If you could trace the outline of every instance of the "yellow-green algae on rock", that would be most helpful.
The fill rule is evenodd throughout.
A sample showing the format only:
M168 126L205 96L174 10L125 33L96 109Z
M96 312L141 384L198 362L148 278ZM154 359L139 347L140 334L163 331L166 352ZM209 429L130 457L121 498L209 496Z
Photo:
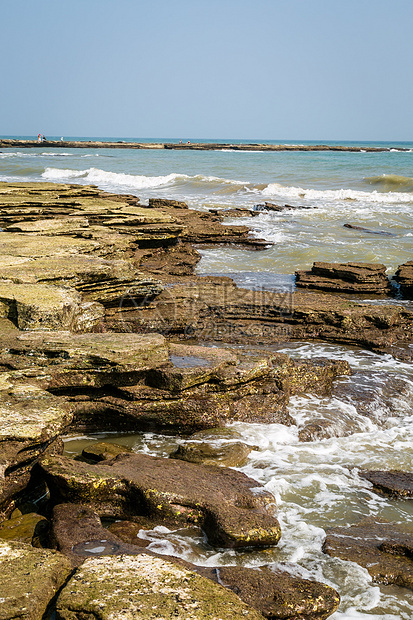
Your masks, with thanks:
M238 620L262 620L263 616L240 600L233 592L195 573L157 557L141 554L137 556L108 556L89 559L81 566L63 589L57 600L56 608L58 620L82 620L89 617L99 620Z
M71 571L71 564L69 559L56 551L34 548L27 544L0 540L0 620L41 620L48 605L67 578Z

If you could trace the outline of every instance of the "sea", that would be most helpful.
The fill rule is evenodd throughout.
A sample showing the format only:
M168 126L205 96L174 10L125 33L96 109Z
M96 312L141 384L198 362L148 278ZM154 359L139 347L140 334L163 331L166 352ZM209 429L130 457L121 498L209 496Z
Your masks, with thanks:
M105 191L137 195L143 204L151 197L181 200L197 210L246 208L258 211L256 217L226 218L225 223L249 225L252 236L267 240L268 246L261 251L222 247L201 250L202 258L197 268L198 275L230 275L240 286L273 290L294 290L294 270L309 269L314 261L383 263L391 277L399 265L413 258L413 142L343 142L266 140L196 140L182 136L175 139L136 138L136 142L221 142L214 151L143 149L4 148L0 154L0 181L42 181L95 185ZM331 397L307 395L292 398L288 409L298 426L232 423L233 434L255 447L242 471L261 483L275 495L283 537L276 548L258 551L236 551L210 548L200 533L158 527L144 535L152 541L149 548L164 554L173 554L199 565L245 565L253 568L269 564L308 579L315 579L331 585L341 594L341 605L332 620L410 620L413 616L413 591L373 583L367 571L356 563L328 557L321 550L328 528L352 526L367 518L388 520L413 535L413 501L388 499L373 492L371 484L359 476L360 469L398 469L411 472L413 452L413 366L386 355L380 355L358 348L314 342L298 342L270 347L298 358L325 357L348 360L353 376L338 379L336 394ZM108 441L123 442L137 451L166 457L183 438L150 433L122 436L104 435ZM361 152L333 151L248 151L241 148L245 143L323 144L361 147ZM333 428L333 437L305 442L299 440L299 430L314 419ZM73 455L85 443L101 439L103 434L84 437L67 438L66 452ZM270 211L260 210L266 202L298 208ZM374 146L389 148L384 152L369 152L364 149ZM395 297L385 302L412 305L398 298L395 290ZM133 141L129 138L105 137L98 140ZM93 140L98 138L64 137L68 140ZM218 443L233 440L219 436L213 440ZM366 303L384 303L367 297ZM345 223L365 229L347 228Z

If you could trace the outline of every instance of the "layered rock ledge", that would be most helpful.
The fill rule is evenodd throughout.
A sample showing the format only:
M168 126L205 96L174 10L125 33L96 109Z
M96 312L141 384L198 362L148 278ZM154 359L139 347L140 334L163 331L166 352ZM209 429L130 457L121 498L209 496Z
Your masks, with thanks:
M64 140L43 140L41 143L36 140L0 139L0 148L11 148L15 147L36 148L43 148L47 147L60 148L116 148L139 149L208 150L219 150L226 149L246 151L324 151L365 152L388 152L392 149L385 147L380 147L332 145L309 145L269 144L251 143L247 144L213 143L157 143L117 141L116 142L104 141L90 141L84 140L80 141ZM408 151L408 148L399 148L400 151Z

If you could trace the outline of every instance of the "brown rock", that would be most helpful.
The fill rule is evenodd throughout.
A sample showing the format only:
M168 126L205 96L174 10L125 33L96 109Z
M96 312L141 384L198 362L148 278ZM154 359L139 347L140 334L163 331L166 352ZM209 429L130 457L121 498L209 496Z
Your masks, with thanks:
M413 499L413 473L392 470L388 471L371 470L369 471L360 471L359 476L371 482L375 491L383 495L401 499Z
M338 557L344 560L352 561L366 568L375 583L393 584L413 590L413 537L403 531L401 527L395 524L367 520L363 523L347 528L335 528L327 531L327 536L323 546L323 551L333 557Z
M393 279L400 285L400 289L403 296L409 299L413 299L413 261L409 261L404 264L399 266Z
M266 618L273 620L323 620L336 611L340 602L340 597L334 589L324 584L295 577L287 572L270 567L264 566L256 570L236 566L234 567L221 567L217 569L221 583L235 592L246 603L257 610Z
M45 458L41 465L50 489L62 502L92 503L96 511L103 515L127 519L132 515L155 516L165 522L202 525L211 544L228 547L263 546L276 544L280 536L279 523L273 515L275 510L274 497L255 481L236 470L195 464L177 460L151 457L143 454L123 454L110 461L94 465L90 465L62 457Z
M122 453L127 453L132 452L132 449L127 446L119 445L114 443L106 442L94 442L87 447L82 450L82 456L87 459L93 461L97 462L111 459Z
M333 263L315 262L311 271L296 271L296 286L304 288L313 288L327 291L360 294L358 293L388 294L391 290L390 282L385 274L386 266L379 264L357 263L353 262L347 263Z
M187 442L180 445L176 451L169 456L173 458L195 463L200 463L206 465L213 465L231 467L242 467L247 462L248 454L252 451L253 447L241 442L228 443L221 445L213 445L203 442Z

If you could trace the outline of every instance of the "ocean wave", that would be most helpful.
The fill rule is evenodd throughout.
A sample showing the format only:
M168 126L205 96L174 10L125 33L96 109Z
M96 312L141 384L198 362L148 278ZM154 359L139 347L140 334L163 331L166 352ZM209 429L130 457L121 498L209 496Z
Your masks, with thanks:
M262 183L237 180L199 174L194 176L181 173L171 173L166 175L152 176L111 172L92 167L79 170L47 167L41 175L43 179L54 181L77 180L81 183L89 183L97 185L110 191L118 191L123 188L132 191L149 190L157 188L170 188L184 197L188 195L206 200L208 196L231 196L246 199L250 202L252 198L257 199L270 198L288 201L305 201L311 203L352 201L365 204L378 203L386 204L409 203L413 202L413 193L393 191L384 192L347 189L329 190L320 190L284 185L277 183ZM371 177L376 184L388 181L394 189L407 189L411 186L413 191L413 178L389 176Z
M329 190L317 190L298 187L289 187L276 183L270 183L261 193L265 196L277 197L289 199L311 200L326 201L354 201L368 203L408 203L413 201L412 195L408 193L400 192L381 193L376 191L370 192L349 189Z
M121 173L110 172L95 168L91 168L83 170L62 169L52 168L47 168L41 175L44 179L54 180L69 179L81 179L97 185L101 184L113 186L119 186L139 189L164 186L172 183L180 178L184 178L187 176L174 173L168 175L151 177L143 175L133 175Z
M383 174L379 176L367 177L363 180L369 184L379 187L381 191L387 192L391 192L401 190L404 192L413 192L413 178L399 175L391 174Z
M110 172L95 168L90 168L82 170L64 169L53 168L49 167L41 174L42 178L50 180L78 179L90 183L112 187L126 187L138 190L143 189L147 189L165 186L186 186L190 185L192 189L206 189L212 191L226 193L234 193L244 189L248 182L232 180L213 176L196 175L192 176L178 173L172 173L168 175L158 176L135 175L122 173Z

